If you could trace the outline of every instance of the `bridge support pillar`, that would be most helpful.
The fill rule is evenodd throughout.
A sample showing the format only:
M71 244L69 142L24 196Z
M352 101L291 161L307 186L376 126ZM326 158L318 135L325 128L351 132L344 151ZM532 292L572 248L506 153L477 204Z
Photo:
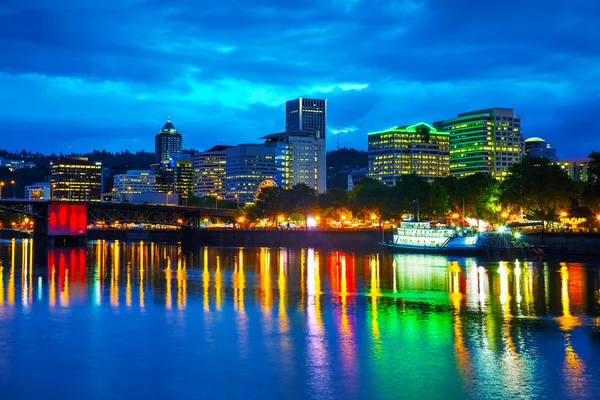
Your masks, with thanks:
M200 240L199 229L193 227L184 226L182 229L182 233L181 237L182 247L187 250L194 250L198 248L200 244L199 242Z
M45 209L42 213L43 219L36 220L33 231L33 235L34 243L42 244L46 246L49 240L48 233L48 214L47 216L48 210L46 206Z

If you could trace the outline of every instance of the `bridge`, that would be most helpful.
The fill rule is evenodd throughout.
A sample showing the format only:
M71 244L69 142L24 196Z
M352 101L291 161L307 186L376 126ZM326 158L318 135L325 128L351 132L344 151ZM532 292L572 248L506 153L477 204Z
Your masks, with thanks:
M199 228L205 219L224 218L229 219L235 217L236 210L226 209L201 208L184 206L158 205L103 202L82 202L16 199L0 199L0 210L29 216L35 220L34 231L34 237L71 236L86 236L88 224L111 224L115 223L126 224L141 224L175 226L187 228Z

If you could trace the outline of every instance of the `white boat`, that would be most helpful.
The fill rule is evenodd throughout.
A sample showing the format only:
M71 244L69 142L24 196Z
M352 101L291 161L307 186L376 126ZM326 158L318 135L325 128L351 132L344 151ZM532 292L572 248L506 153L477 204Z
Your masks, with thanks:
M400 250L439 253L451 253L478 252L482 250L482 240L483 235L471 229L449 227L445 226L438 227L433 225L431 221L403 221L393 234L393 239L391 243L381 243L386 247Z

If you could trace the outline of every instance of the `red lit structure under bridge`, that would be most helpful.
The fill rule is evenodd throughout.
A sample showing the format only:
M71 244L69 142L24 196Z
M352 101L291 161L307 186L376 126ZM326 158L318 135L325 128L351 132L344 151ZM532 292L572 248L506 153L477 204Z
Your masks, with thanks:
M176 226L184 228L199 228L205 218L213 218L234 219L236 210L227 209L214 209L179 206L99 202L76 202L42 201L15 199L0 199L0 210L26 215L35 220L34 229L34 238L47 242L68 244L82 242L86 240L88 225L102 221L107 224L111 224L117 221L122 224L134 223L139 224Z

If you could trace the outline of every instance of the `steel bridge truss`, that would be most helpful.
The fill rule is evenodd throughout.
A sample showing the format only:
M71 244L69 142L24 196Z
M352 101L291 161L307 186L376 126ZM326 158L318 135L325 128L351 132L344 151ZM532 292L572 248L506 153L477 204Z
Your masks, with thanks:
M45 220L47 217L47 209L48 203L44 202L11 201L9 202L4 201L0 203L0 210L29 216L36 219L40 219Z
M199 227L205 218L212 217L231 218L235 215L233 210L216 210L181 207L158 207L146 205L137 206L133 205L115 204L114 206L104 203L99 204L88 204L88 224L100 222L111 223L118 222L125 223L178 226Z

